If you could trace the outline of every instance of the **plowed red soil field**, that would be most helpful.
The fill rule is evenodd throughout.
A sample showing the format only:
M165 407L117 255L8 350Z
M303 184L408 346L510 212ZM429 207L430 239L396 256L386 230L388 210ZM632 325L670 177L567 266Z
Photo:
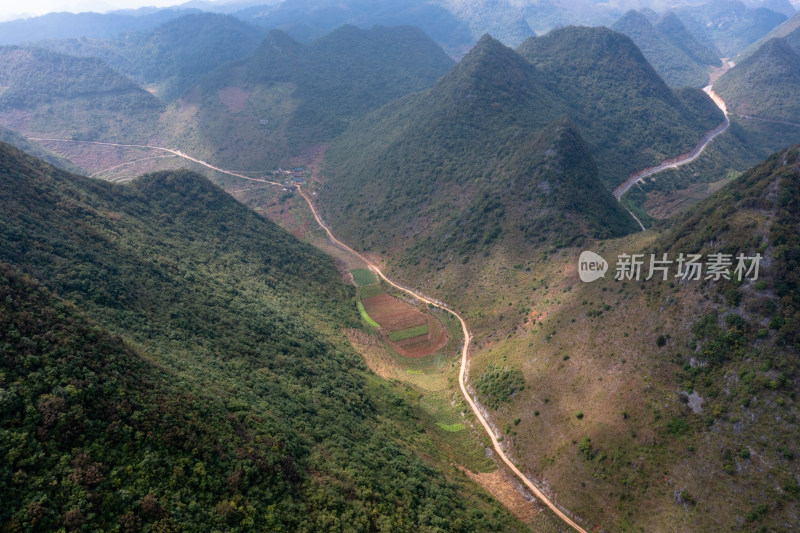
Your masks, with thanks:
M400 354L407 357L421 357L429 355L437 351L446 345L448 340L447 331L437 319L431 315L422 312L408 304L384 293L379 295L363 299L362 302L368 315L379 324L385 334L391 333L428 323L428 334L395 342L386 341Z

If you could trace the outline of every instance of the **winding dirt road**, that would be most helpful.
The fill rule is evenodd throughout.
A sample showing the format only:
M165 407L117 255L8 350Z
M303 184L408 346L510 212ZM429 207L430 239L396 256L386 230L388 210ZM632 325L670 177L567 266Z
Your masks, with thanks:
M703 137L694 149L690 152L664 161L659 165L643 169L633 174L624 182L613 191L614 197L618 200L635 184L648 177L665 170L682 166L691 162L698 158L710 142L719 135L725 132L728 128L730 123L725 103L713 90L711 84L703 89L720 109L724 114L724 119L722 123L712 130L708 131Z
M369 269L391 286L427 304L432 305L449 313L459 321L464 338L464 343L462 349L459 376L459 386L462 394L470 408L490 438L495 453L515 475L530 491L535 496L566 524L579 533L588 533L563 511L530 480L519 469L511 460L503 449L491 426L468 391L466 384L466 379L469 360L469 351L472 338L464 318L445 303L425 296L415 290L402 286L388 278L374 262L336 238L321 218L311 199L305 193L300 186L296 185L297 190L307 203L316 221L335 245L358 257L368 265ZM178 150L155 146L71 140L64 139L28 138L33 141L80 143L104 146L138 148L147 148L170 153L222 173L251 181L260 182L283 187L283 184L260 178L254 178L235 172L225 170L188 155Z

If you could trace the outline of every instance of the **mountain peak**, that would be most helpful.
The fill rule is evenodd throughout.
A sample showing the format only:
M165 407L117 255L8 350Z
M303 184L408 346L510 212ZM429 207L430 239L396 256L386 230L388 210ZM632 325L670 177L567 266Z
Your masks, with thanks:
M531 90L532 86L537 85L535 68L514 50L504 45L489 35L485 33L474 46L450 72L436 84L439 88L451 85L462 88L461 92L468 93L474 96L478 93L484 91L495 92L507 96L520 92Z
M652 27L650 20L643 14L635 10L631 9L624 14L618 21L618 23L622 23L633 24L639 25L647 27Z

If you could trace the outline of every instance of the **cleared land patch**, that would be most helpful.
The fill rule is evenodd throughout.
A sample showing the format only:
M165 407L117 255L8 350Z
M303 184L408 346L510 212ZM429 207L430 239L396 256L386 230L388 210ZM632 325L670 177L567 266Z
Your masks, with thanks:
M358 268L351 271L355 284L359 286L369 285L376 284L378 281L374 274L370 270L362 268Z

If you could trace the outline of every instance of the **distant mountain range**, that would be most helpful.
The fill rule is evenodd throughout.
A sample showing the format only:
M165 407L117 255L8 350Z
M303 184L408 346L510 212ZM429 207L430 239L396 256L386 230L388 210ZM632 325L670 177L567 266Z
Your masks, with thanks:
M721 57L732 58L775 27L787 19L786 15L771 10L764 7L750 8L738 0L713 0L699 6L675 8L675 12L689 31L705 45L718 50Z
M180 16L145 32L128 32L105 39L70 39L37 41L34 45L72 56L100 58L113 68L145 87L152 87L156 95L166 101L172 101L213 69L225 63L244 58L251 54L266 35L266 31L249 25L231 16L204 13Z
M148 31L169 20L188 14L201 12L199 10L161 9L148 14L90 13L78 13L58 12L36 17L0 22L0 44L18 44L47 39L58 39L82 37L99 39L111 37L123 32L134 31Z

